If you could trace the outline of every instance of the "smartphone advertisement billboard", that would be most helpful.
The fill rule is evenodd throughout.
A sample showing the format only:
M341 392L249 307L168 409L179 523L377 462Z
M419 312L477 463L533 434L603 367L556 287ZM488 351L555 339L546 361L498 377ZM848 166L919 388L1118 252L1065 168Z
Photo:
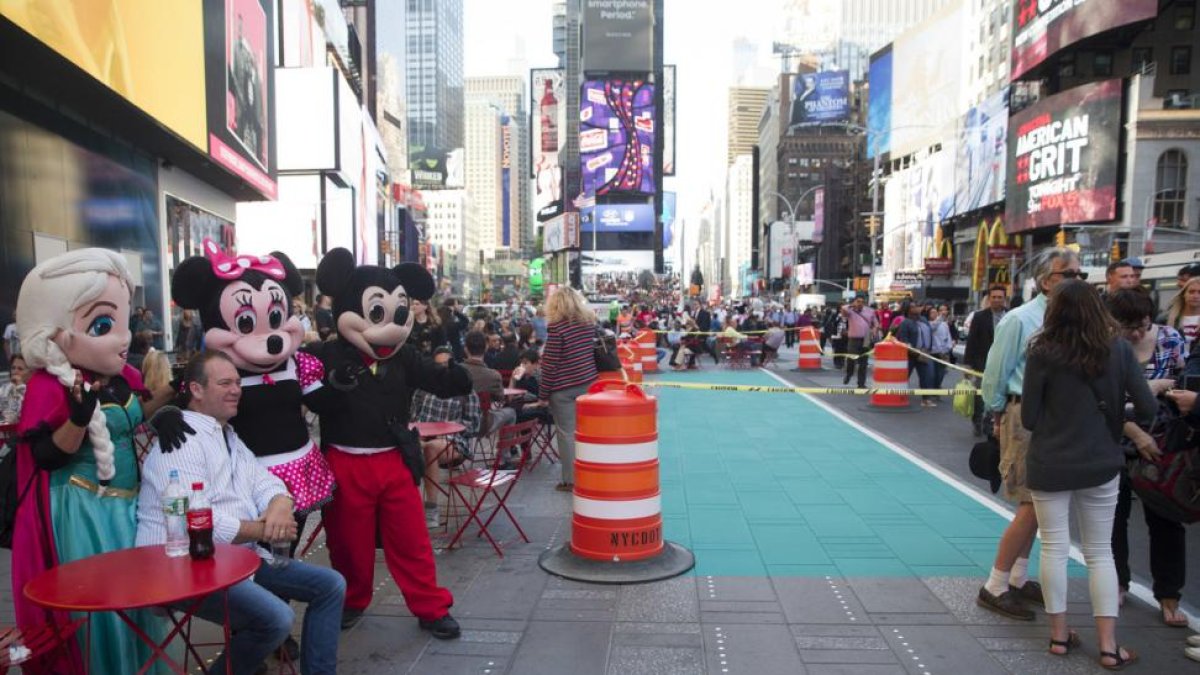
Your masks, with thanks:
M1005 194L1005 188L1008 118L1008 89L1004 88L967 112L960 126L955 169L957 189L955 204L955 213L963 213L975 210L1002 200Z
M867 154L869 158L888 153L890 149L892 106L892 71L893 55L890 45L872 56L869 67L869 87L867 133Z
M535 188L533 208L538 222L545 222L562 213L564 207L560 153L564 146L567 123L567 112L563 69L534 69L530 71L531 113L531 164Z
M655 190L654 146L656 129L656 112L654 102L654 84L642 80L586 80L581 89L579 146L584 192L598 196L618 193L653 194Z
M1040 101L1012 117L1009 124L1009 155L1007 159L1007 191L1005 229L1011 233L1052 225L1115 220L1116 216L1119 140L1121 126L1122 80L1114 79L1077 87Z
M1011 77L1014 81L1061 49L1080 40L1120 26L1155 17L1158 11L1159 0L1017 0L1013 11Z

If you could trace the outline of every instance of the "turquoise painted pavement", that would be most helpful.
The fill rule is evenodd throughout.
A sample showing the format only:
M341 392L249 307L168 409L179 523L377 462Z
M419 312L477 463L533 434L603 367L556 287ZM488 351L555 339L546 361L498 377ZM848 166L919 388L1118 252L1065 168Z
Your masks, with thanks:
M659 401L659 441L665 537L693 549L697 562L694 574L708 576L987 577L1006 519L800 395L649 388ZM711 371L651 376L647 380L757 385L781 384L761 371ZM918 415L897 415L896 424L922 424ZM1084 575L1083 567L1071 562L1073 575ZM1036 574L1036 546L1029 573Z

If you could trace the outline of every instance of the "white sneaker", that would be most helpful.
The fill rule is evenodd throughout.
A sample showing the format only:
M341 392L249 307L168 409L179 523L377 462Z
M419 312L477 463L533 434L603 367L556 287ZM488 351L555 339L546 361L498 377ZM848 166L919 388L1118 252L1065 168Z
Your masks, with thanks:
M1184 649L1184 653L1186 657L1194 661L1200 662L1200 647L1188 647Z
M1192 647L1200 647L1200 634L1194 634L1187 637L1187 644Z
M427 528L433 529L440 526L440 519L439 508L435 506L431 509L427 508L425 511L425 516Z

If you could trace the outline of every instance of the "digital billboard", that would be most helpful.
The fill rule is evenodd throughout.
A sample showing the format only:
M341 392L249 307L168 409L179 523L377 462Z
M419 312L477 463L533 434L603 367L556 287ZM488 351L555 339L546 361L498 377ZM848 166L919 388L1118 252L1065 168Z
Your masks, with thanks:
M1008 124L1008 89L1004 88L968 111L960 126L955 167L956 183L955 213L966 213L1000 201L1004 198L1004 181L1006 173L1006 147Z
M815 188L813 195L813 226L812 241L815 245L823 242L825 225L825 187Z
M1017 0L1013 13L1011 65L1011 78L1015 80L1061 49L1084 38L1095 35L1107 30L1157 16L1159 0Z
M663 98L662 132L663 136L663 147L662 176L675 176L675 126L676 104L675 88L676 78L676 65L666 65L663 70L662 92Z
M624 273L637 273L645 270L654 271L654 250L610 250L592 251L588 249L579 251L582 272L586 275Z
M867 154L869 158L888 153L890 149L892 102L892 51L890 45L872 56L869 67L869 87L867 133Z
M959 100L965 40L957 38L965 29L963 3L953 3L944 10L898 37L893 45L891 129L889 148L894 157L902 156L929 145L929 141L953 134L953 127L963 108Z
M643 232L653 233L655 229L655 208L649 204L611 204L585 208L582 212L582 231L586 233L596 232L600 233Z
M632 80L586 80L581 89L579 146L584 192L598 196L616 193L654 194L656 185L653 156L656 121L653 84L640 79Z
M447 154L444 150L433 146L424 146L416 145L409 147L409 163L412 185L420 189L439 189L445 186L448 177Z
M798 244L793 223L777 221L770 225L769 241L769 257L768 276L773 279L790 277L792 266L795 260L796 250Z
M845 122L850 118L849 72L842 70L796 75L792 79L792 93L789 123L789 131L797 128Z
M564 87L564 75L562 69L531 69L530 74L531 110L531 165L535 188L533 209L539 222L544 222L563 212L564 206L560 152L565 145L567 122L566 93Z
M583 0L582 7L583 60L585 71L637 72L649 72L653 66L653 9L651 0Z
M273 0L211 0L204 3L205 65L206 78L209 155L219 164L240 177L268 199L275 199L277 190L275 177L274 70L269 59L273 51Z
M512 154L515 150L513 142L513 133L515 125L511 117L504 114L501 118L501 227L499 241L501 247L510 247L512 243L512 220L511 216L512 204L511 176L512 172Z
M1122 80L1114 79L1072 88L1028 107L1010 119L1007 167L1005 229L1010 233L1051 225L1112 220L1116 218L1119 137L1121 126Z
M201 4L197 2L163 2L159 0L109 0L104 3L49 1L43 2L0 0L0 14L198 148L207 149L204 35Z
M662 212L663 234L662 245L663 249L669 248L673 241L673 230L676 217L676 192L664 191L662 201Z

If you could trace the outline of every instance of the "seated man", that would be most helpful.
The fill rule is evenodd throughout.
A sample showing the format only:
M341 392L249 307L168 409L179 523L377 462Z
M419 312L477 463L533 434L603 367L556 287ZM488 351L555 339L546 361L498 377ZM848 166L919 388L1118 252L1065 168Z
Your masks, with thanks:
M487 335L486 349L483 355L483 362L488 368L498 369L497 361L501 352L502 346L501 336L497 333L492 333Z
M470 457L470 437L478 435L481 419L478 396L473 392L467 395L448 398L440 398L424 390L416 389L413 397L411 422L459 422L466 428L462 433L421 440L426 464L424 486L425 500L424 504L427 526L433 528L440 524L438 505L439 491L437 487L442 468L456 466ZM452 349L443 345L434 349L434 361L443 367L448 364L452 356ZM452 447L452 455L446 452Z
M505 403L504 389L501 376L497 371L487 366L484 361L484 356L488 348L488 339L481 331L471 331L465 336L464 345L468 358L462 365L468 372L472 381L473 388L476 393L486 392L494 405L488 412L490 416L490 422L484 433L489 434L493 433L501 427L513 423L516 418L516 411L509 407L494 407Z
M766 332L763 339L763 361L776 359L778 355L778 351L786 336L784 330L780 327L778 323L772 322Z
M302 673L335 673L345 582L337 571L294 560L272 566L272 553L256 543L297 539L292 499L281 480L263 468L227 422L236 415L241 393L240 376L230 359L220 350L210 350L194 356L185 368L182 401L187 406L182 418L195 431L173 452L165 456L156 441L145 461L137 510L137 546L166 543L166 526L160 497L168 485L169 470L178 469L184 487L202 481L213 512L213 539L219 543L240 544L253 549L263 560L254 576L228 589L228 615L233 633L228 654L222 654L210 667L212 672L225 672L225 659L232 658L233 673L251 675L289 635L295 618L287 600L307 602L301 638ZM206 598L195 615L220 624L225 616L225 595L217 593Z

